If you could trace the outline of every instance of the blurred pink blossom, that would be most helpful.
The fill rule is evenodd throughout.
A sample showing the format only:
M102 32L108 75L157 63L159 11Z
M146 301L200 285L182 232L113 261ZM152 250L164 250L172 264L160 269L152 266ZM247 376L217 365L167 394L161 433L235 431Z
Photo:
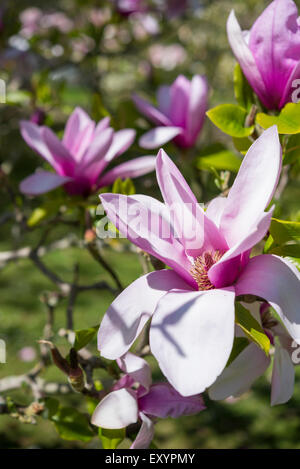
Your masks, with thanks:
M36 357L36 352L34 348L30 346L26 346L28 347L23 347L18 353L18 355L21 361L25 362L29 362L33 361Z
M161 68L165 70L172 70L180 65L184 63L187 58L187 55L185 50L181 45L177 44L173 44L166 46L159 44L155 44L149 48L149 57L150 61L154 67Z
M22 11L20 15L21 29L21 34L29 40L34 34L42 33L42 32L51 28L55 28L63 33L67 33L71 31L74 25L72 20L68 18L66 14L62 12L44 13L40 8L31 7Z
M151 121L158 126L143 135L139 142L141 147L149 149L158 147L173 139L176 144L180 147L187 148L194 145L203 126L205 115L207 109L208 93L208 86L205 78L198 75L194 76L190 82L184 75L179 75L171 86L163 86L158 89L157 97L158 103L158 108L156 108L148 102L136 95L132 96L136 107Z
M111 16L110 10L108 8L106 9L94 8L92 9L91 9L88 16L90 21L94 26L98 28L102 26L109 21L109 20Z
M147 6L145 0L115 0L116 8L119 13L125 16L138 12L144 12L147 10Z
M21 192L30 195L38 195L52 190L62 185L70 195L78 195L87 196L92 192L103 186L110 185L116 178L138 177L154 170L155 164L155 158L146 156L125 162L103 174L110 162L125 152L135 140L135 129L125 129L115 132L109 125L110 120L107 116L96 125L82 108L76 108L68 119L62 141L61 142L49 127L39 126L29 121L21 121L21 134L28 145L45 159L54 169L56 173L39 170L21 182L20 187Z

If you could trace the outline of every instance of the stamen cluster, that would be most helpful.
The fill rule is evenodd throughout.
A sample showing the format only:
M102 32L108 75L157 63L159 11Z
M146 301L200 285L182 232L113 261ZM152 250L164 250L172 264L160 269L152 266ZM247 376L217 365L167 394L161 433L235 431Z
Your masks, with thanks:
M206 290L210 290L215 288L209 279L208 274L209 269L217 262L221 259L224 253L218 250L214 251L205 251L202 255L195 258L192 266L190 272L192 276L198 285L199 291Z

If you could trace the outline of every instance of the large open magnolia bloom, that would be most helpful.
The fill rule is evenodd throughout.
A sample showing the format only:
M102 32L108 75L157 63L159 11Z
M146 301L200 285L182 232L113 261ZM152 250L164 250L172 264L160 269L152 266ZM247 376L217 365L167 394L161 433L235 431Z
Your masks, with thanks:
M248 81L264 106L271 110L280 109L288 102L292 102L292 94L295 89L294 81L300 78L300 23L296 4L291 0L274 0L264 11L254 24L249 32L243 32L240 27L233 11L230 14L227 25L228 38L232 49Z
M159 88L157 97L158 103L158 109L145 100L135 95L133 97L134 102L139 111L145 115L152 122L158 126L143 135L139 142L142 147L148 149L158 148L173 139L178 146L185 148L192 147L195 143L203 125L207 108L208 92L208 86L205 78L196 74L191 81L181 74L171 86L163 86Z
M261 317L261 323L275 348L272 372L271 389L271 406L283 404L290 400L294 392L295 373L294 364L299 364L299 348L284 328L270 313L268 304L262 304L263 313ZM229 397L237 397L250 389L252 385L267 369L270 365L271 361L261 349L256 344L249 344L222 373L217 379L215 383L209 388L209 397L214 400L222 400ZM293 363L294 353L296 354L295 363ZM294 350L296 345L298 350Z
M183 397L173 388L167 383L160 383L152 384L151 374L151 370L147 362L143 359L131 353L127 353L117 361L120 368L125 374L121 378L113 387L112 391L101 400L94 412L91 420L93 424L102 428L111 429L117 429L124 428L131 424L141 421L142 425L136 438L130 449L140 449L147 448L150 444L153 438L154 428L153 418L164 418L171 417L175 418L185 415L193 415L205 409L205 405L201 396Z
M158 154L156 164L157 178L165 204L145 196L126 197L113 194L102 194L101 200L110 220L138 247L161 260L171 268L150 273L136 280L114 300L103 319L98 333L98 347L104 357L115 359L123 355L131 346L151 316L150 347L162 371L172 385L184 396L198 394L213 383L225 367L232 349L235 324L235 296L254 295L266 300L275 308L291 336L300 344L300 275L293 265L276 255L260 255L250 258L251 248L264 238L268 230L273 210L264 211L272 199L278 180L281 168L281 151L277 129L274 125L262 134L253 144L244 158L234 183L227 197L214 199L204 213L180 172L162 149ZM132 208L141 212L148 211L152 224L142 224L132 217ZM159 231L168 232L168 212L175 203L176 208L173 223L167 236L161 236ZM203 236L194 238L195 230ZM186 217L185 210L192 216Z
M82 108L76 108L68 119L62 141L61 142L49 127L39 126L29 121L21 121L21 133L26 143L49 163L54 169L55 173L43 170L39 170L21 182L20 187L21 192L30 195L42 194L61 186L71 195L81 195L86 196L101 187L109 185L118 178L138 177L154 170L156 158L147 156L134 159L119 165L102 175L111 161L126 151L135 140L135 131L131 129L125 129L115 132L109 125L109 118L104 118L96 125Z

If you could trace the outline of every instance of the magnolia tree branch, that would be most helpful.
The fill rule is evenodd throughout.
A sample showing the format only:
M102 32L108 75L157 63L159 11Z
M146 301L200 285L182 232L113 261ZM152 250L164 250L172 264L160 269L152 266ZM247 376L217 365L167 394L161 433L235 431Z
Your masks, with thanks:
M10 262L29 258L33 248L29 247L24 247L17 250L5 251L0 253L0 269ZM48 253L55 250L63 250L73 246L75 241L73 236L69 236L58 241L52 243L47 246L41 246L36 249L36 254L39 258L42 257Z
M87 242L86 245L87 249L96 262L98 262L109 274L114 281L116 285L118 290L120 291L124 290L121 282L118 276L112 268L106 261L103 257L95 241L91 241L93 242Z
M29 386L32 390L32 384L30 376L29 378L30 374L14 375L0 379L0 393L2 393L18 389L25 384ZM47 382L41 378L36 378L36 385L38 386L39 392L44 395L67 394L72 392L71 386L67 383Z
M274 198L276 201L280 200L281 197L289 181L289 171L290 167L289 165L285 165L282 170L280 180L277 189L275 193Z

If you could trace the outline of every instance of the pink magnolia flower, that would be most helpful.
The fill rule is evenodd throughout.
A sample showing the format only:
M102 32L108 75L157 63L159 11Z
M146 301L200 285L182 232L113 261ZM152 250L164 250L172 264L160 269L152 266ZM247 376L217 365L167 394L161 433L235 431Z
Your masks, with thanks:
M126 237L140 248L164 262L170 269L152 272L136 280L115 299L103 319L98 334L98 348L104 357L115 359L127 352L151 316L150 347L162 371L172 386L184 396L195 395L212 385L226 365L232 349L235 326L235 298L246 294L260 297L268 301L277 312L291 336L300 344L300 273L286 260L274 255L260 255L250 258L251 248L266 236L274 209L265 212L275 191L281 168L281 150L277 129L273 126L262 134L253 144L244 158L235 181L227 196L214 199L204 213L183 177L164 151L159 152L156 163L157 178L165 204L144 196L125 197L114 194L102 194L101 200L109 218ZM144 225L132 218L132 209L149 214L152 223ZM175 216L171 226L168 220L168 212L176 205ZM178 238L176 232L182 233L182 224L187 234ZM193 236L194 231L203 232L202 238ZM191 215L190 223L186 223L185 211ZM169 227L168 236L159 235ZM177 209L181 204L183 211Z
M125 374L114 386L112 392L105 396L98 405L93 414L92 419L93 424L102 428L113 429L118 429L123 428L140 420L142 424L138 434L130 449L140 449L147 448L150 444L153 438L154 432L154 425L153 418L164 418L171 417L176 418L183 415L192 415L206 409L201 396L183 397L173 388L167 383L162 383L152 384L151 375L151 370L147 362L143 359L131 353L128 353L118 360L118 364L120 368Z
M215 383L209 388L209 397L213 400L222 400L232 396L237 397L249 390L254 382L267 370L271 363L270 359L256 344L249 344L222 373L217 379ZM273 319L269 311L264 308L265 312L262 319L262 327L267 328L272 337L272 342L275 347L275 351L272 369L271 392L271 406L283 404L289 401L293 394L294 389L295 375L294 363L292 359L295 346L298 347L298 363L300 362L299 357L299 348L280 323ZM268 310L270 305L267 305Z
M21 133L26 143L49 163L54 169L55 173L42 170L38 171L21 182L20 187L21 192L30 195L36 195L44 193L63 185L66 191L71 195L80 195L87 196L93 191L103 186L109 185L117 178L137 177L152 171L155 166L155 158L146 156L131 160L120 165L103 174L105 169L111 161L126 151L134 141L135 133L134 129L125 129L115 132L109 125L109 118L104 118L96 125L81 108L76 108L68 119L62 141L61 142L48 127L40 126L28 121L21 121Z
M133 13L141 12L145 12L147 10L147 6L146 5L145 0L115 0L116 6L117 11L121 14L125 16L129 15Z
M206 79L198 75L194 76L190 82L184 75L180 75L171 86L163 86L159 88L157 97L159 105L158 109L143 99L135 95L132 97L137 108L150 120L155 123L158 127L146 133L140 140L141 147L149 149L156 148L173 139L176 144L180 147L187 148L194 145L201 130L203 125L207 108L208 89Z
M291 0L274 0L256 21L249 32L242 32L233 11L230 14L227 25L228 38L232 49L248 81L264 106L269 110L280 109L288 102L292 102L293 85L300 77L300 23L296 4Z

